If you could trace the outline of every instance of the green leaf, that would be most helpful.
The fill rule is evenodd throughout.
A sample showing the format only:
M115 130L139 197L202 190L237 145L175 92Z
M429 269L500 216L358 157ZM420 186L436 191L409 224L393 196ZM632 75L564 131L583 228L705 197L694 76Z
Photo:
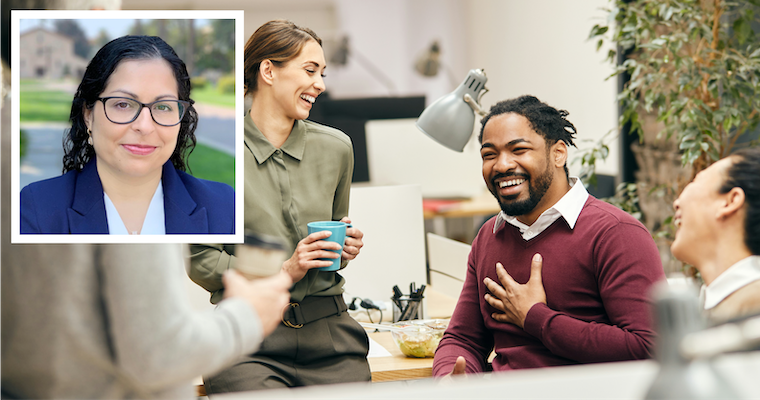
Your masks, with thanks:
M694 141L684 141L679 144L679 150L686 150L691 148L697 143Z
M754 32L752 30L751 23L743 18L740 17L734 22L733 27L734 33L737 40L740 45L744 44Z
M723 122L723 127L725 132L730 132L730 129L732 125L732 119L730 118L726 118Z
M597 42L596 49L596 51L600 51L599 50L602 46L604 41L603 39L599 39Z
M597 24L598 25L594 25L591 30L588 38L589 40L597 36L603 35L607 32L609 28L606 26L601 26Z
M709 146L709 150L707 152L713 161L716 161L720 159L720 156L717 150L713 145Z

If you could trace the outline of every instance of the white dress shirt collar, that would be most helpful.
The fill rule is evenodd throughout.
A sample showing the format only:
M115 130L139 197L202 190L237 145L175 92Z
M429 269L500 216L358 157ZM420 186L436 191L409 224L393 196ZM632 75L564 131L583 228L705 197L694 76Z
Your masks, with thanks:
M760 256L751 256L741 260L730 267L722 273L712 282L708 285L704 287L704 310L712 309L730 295L744 286L760 279Z
M149 205L140 233L142 235L165 235L165 229L164 199L162 182L160 180ZM107 221L110 235L125 235L129 233L118 212L113 203L104 191L104 200L105 204Z
M530 226L521 222L514 216L510 216L501 211L498 215L494 224L493 233L496 233L506 222L519 228L524 240L529 240L539 235L555 221L561 217L565 219L571 229L573 229L589 195L583 184L578 184L580 180L576 177L570 177L570 181L571 189L558 201L551 207L542 213L536 221Z

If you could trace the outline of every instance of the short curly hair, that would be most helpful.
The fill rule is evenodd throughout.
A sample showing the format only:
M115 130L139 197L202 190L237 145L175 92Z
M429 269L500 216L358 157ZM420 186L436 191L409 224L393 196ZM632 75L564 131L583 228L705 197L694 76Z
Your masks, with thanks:
M535 97L530 95L525 95L512 99L510 99L499 102L492 106L488 113L481 121L481 128L478 139L482 145L483 131L486 124L492 117L507 113L516 113L526 118L529 122L533 130L544 137L548 145L552 145L556 143L560 140L564 141L568 146L576 147L573 141L574 137L577 133L576 129L572 123L565 118L570 114L565 110L558 110L541 101ZM566 162L563 169L569 178L569 173Z

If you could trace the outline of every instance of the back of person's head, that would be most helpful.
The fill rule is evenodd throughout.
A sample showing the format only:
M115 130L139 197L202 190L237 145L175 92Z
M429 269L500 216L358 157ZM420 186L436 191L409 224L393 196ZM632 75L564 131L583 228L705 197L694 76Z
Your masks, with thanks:
M760 147L754 147L737 151L730 156L733 161L732 165L727 169L726 178L719 190L721 194L727 193L735 187L741 188L744 192L745 196L745 204L744 206L746 214L744 225L745 225L745 243L753 255L760 255Z
M321 38L309 28L297 26L293 22L285 20L274 20L266 23L257 29L247 42L244 49L244 72L245 94L254 93L257 89L257 78L261 62L268 59L275 65L281 65L291 60L299 55L304 45L310 40L315 40L321 47L322 43Z
M112 74L122 61L162 59L168 63L176 79L179 100L191 102L181 122L176 148L170 158L175 168L182 171L186 170L185 158L192 150L196 143L194 132L197 124L197 115L190 98L191 87L190 78L185 64L177 55L173 48L159 37L128 35L112 40L99 50L88 65L73 100L70 115L71 127L64 139L63 171L76 170L80 171L83 167L95 154L93 147L87 144L88 134L84 119L84 108L92 109L105 89Z
M534 131L543 136L547 144L547 148L561 140L565 142L568 146L575 146L573 141L576 130L573 124L565 118L570 114L565 110L558 110L541 101L534 96L524 95L517 98L501 101L492 106L488 113L481 121L481 129L478 138L479 142L482 143L483 131L487 122L493 117L503 114L510 113L516 113L526 118ZM564 167L566 175L569 175L566 163Z

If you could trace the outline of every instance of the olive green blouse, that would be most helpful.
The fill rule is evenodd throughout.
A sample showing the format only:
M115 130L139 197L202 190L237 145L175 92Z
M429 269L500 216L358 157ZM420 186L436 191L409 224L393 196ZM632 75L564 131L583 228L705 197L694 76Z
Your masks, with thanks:
M352 143L349 137L341 131L306 120L295 121L291 134L279 149L273 146L257 128L250 116L245 116L244 184L244 229L261 234L281 237L291 246L289 254L293 252L298 242L307 235L307 222L327 220L339 220L348 215L350 188L354 163ZM189 273L192 280L212 293L211 302L216 303L222 299L221 274L235 264L234 245L208 244L204 245L191 245L191 265ZM306 296L328 296L342 294L344 279L336 272L312 270L291 288L292 301L299 302Z

